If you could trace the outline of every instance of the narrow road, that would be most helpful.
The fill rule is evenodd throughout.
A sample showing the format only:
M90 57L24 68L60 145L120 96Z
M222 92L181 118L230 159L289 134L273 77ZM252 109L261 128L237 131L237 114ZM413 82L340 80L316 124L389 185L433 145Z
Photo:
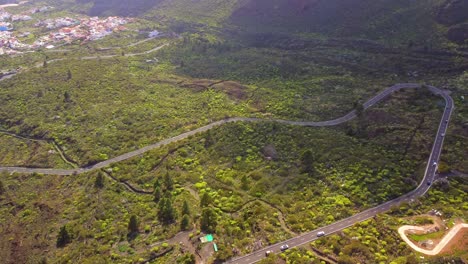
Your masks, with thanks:
M425 231L425 229L421 227L413 226L403 226L398 229L398 232L402 238L410 247L419 252L428 255L436 255L440 253L445 247L457 234L459 232L464 228L468 228L468 224L459 224L454 226L432 250L423 249L414 244L407 236L405 232L411 230Z
M274 244L241 257L235 258L226 263L247 264L256 263L265 257L265 251L269 250L275 252L280 252L280 245L288 244L290 248L308 243L317 239L316 233L323 231L327 235L337 232L357 223L373 217L388 210L392 207L419 197L425 194L429 189L434 179L444 140L450 118L454 108L454 103L448 92L432 86L424 86L431 91L431 92L444 98L446 104L444 110L428 161L423 179L417 188L412 191L393 200L387 202L331 224L303 234L282 242ZM59 175L73 175L104 168L112 164L129 159L165 145L185 139L196 134L201 133L221 125L232 122L275 122L290 125L318 127L331 126L339 125L356 117L358 113L354 110L349 113L341 117L332 120L316 122L309 122L293 121L274 119L267 119L240 117L228 118L211 123L207 125L171 138L165 139L156 143L98 163L89 167L73 169L47 169L16 167L0 167L0 171L27 173L35 173ZM387 88L363 104L364 109L368 109L384 99L394 92L406 88L412 88L414 89L422 87L420 84L410 83L400 83ZM162 48L164 45L157 48Z
M164 47L169 45L170 44L166 43L159 46L149 50L143 52L137 53L133 53L125 54L124 57L131 57L143 55L151 53L161 49ZM122 57L122 55L118 54L113 54L115 55L111 55L93 56L87 56L79 58L82 60L106 59L117 57Z
M234 264L246 264L255 263L264 258L266 251L279 252L281 246L287 244L290 248L306 244L318 239L317 232L323 232L328 235L338 232L357 223L373 217L378 214L389 210L391 207L396 206L404 202L408 202L423 195L428 191L434 180L435 175L449 121L454 108L453 100L448 93L448 92L432 86L426 86L432 93L443 97L446 104L433 145L431 153L429 157L424 176L418 187L412 191L393 200L388 201L382 204L331 224L303 234L285 241L271 245L262 249L243 256L231 260L225 263ZM394 92L404 88L417 88L421 85L409 83L410 84L397 84L388 88L363 104L365 109L369 108ZM356 116L355 110L341 118L333 120L321 122L322 125L331 125L348 121Z
M204 126L155 143L144 147L98 163L87 167L81 168L64 170L60 169L29 168L19 167L0 167L0 171L28 173L36 173L62 175L70 175L84 173L92 170L104 168L114 163L120 162L140 155L151 150L161 147L168 144L182 140L199 133L205 132L213 128L227 123L236 122L274 122L291 125L317 127L332 126L338 125L353 119L357 116L356 111L354 110L344 116L336 119L325 121L314 122L292 121L276 119L268 119L241 117L228 118L214 122ZM450 116L453 109L453 101L451 97L443 91L437 88L429 86L429 89L436 94L443 96L447 106L440 124L439 130L430 157L428 167L426 169L425 180L431 179L431 182L434 177L426 178L429 175L434 173L436 169L434 166L429 166L429 164L438 161L444 138L439 135L445 134ZM373 105L381 101L392 93L404 88L418 88L422 85L409 83L407 84L397 84L386 89L363 104L365 109L369 108ZM428 190L421 189L423 194Z

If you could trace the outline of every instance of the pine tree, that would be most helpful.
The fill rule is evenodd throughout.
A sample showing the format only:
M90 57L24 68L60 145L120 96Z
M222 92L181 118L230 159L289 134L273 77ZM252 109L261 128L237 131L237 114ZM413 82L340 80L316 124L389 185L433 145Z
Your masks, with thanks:
M313 172L313 167L314 159L313 154L311 150L306 150L302 155L301 159L301 163L303 172L309 173L309 174Z
M137 233L139 232L138 221L136 216L134 215L132 215L129 221L128 228L129 233Z
M162 223L166 224L170 224L174 222L175 220L175 211L172 205L171 199L169 198L163 197L159 203L159 214L158 212L159 219Z
M71 102L71 96L69 92L67 91L65 91L64 94L64 102L68 103Z
M104 187L104 178L102 172L99 172L96 177L94 187L95 185L95 187L100 189Z
M70 236L66 227L67 226L62 226L60 229L57 239L56 246L60 248L60 247L64 247L66 245L71 242L71 236Z
M4 192L5 194L5 189L2 181L0 181L0 194L1 196Z
M190 208L187 201L185 199L183 204L182 211L182 215L190 215Z
M208 130L205 134L205 142L204 144L205 148L209 148L211 146L215 143L215 139L214 141L211 131L212 130Z
M183 216L181 222L181 230L185 230L184 231L189 229L190 223L190 219L188 215L186 214L184 215Z
M161 187L161 182L160 177L157 177L155 182L153 186L155 190L157 187Z
M169 176L169 172L166 172L166 173L164 181L166 189L167 190L173 190L173 181L170 175Z
M210 208L204 208L202 212L201 223L201 228L203 232L209 233L214 232L217 224L216 215L214 211Z
M157 203L158 202L160 201L161 197L161 190L159 186L155 188L153 193L154 197L153 196L153 201Z
M358 102L357 102L355 106L356 114L359 117L361 117L365 109L364 108L363 104L362 104Z
M67 80L70 80L72 78L72 74L70 70L68 68L67 73Z
M247 175L244 174L241 179L241 188L244 190L248 190L249 188L248 184L248 180Z
M205 192L202 197L200 201L200 205L201 207L205 207L209 205L211 202L211 198L209 194L207 193L209 192Z

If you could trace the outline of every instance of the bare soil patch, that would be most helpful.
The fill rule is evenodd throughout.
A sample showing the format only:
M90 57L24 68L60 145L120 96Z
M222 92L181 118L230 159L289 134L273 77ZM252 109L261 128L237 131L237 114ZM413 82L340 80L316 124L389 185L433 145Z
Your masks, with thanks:
M458 232L454 237L444 248L441 252L441 254L453 254L460 251L467 251L468 247L468 228L464 228Z
M232 81L227 81L216 84L212 87L218 90L222 91L228 95L231 99L238 100L243 100L247 99L246 87L242 85L239 83Z

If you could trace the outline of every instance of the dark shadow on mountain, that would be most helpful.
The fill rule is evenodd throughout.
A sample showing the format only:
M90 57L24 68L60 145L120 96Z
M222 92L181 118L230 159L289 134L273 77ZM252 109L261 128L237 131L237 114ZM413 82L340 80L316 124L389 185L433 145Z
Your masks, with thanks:
M92 8L89 11L89 15L94 16L112 15L127 16L138 16L151 9L156 7L161 1L161 0L105 0L76 0L77 3L88 3L92 2L93 4Z
M390 40L401 45L412 42L423 42L427 40L437 32L439 20L454 20L458 23L466 20L467 13L463 8L468 1L464 0L449 0L444 5L438 6L436 4L421 0L410 1L404 0L248 0L243 2L231 16L229 22L236 25L242 30L255 33L271 32L275 34L279 33L296 34L308 33L319 34L326 37L351 38L359 38L386 42ZM460 43L460 27L453 33ZM420 45L428 45L426 42Z

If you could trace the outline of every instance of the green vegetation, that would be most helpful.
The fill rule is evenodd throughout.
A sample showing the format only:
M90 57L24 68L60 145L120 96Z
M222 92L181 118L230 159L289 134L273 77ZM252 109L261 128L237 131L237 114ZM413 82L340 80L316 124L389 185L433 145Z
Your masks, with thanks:
M57 239L56 246L60 248L65 246L71 242L71 238L70 235L67 230L66 226L62 226L60 229L59 233L57 237Z
M466 94L468 85L467 57L458 51L463 47L444 38L448 27L433 20L433 10L443 1L353 1L337 8L338 18L326 19L336 1L321 1L315 6L309 1L256 1L259 15L252 13L253 1L183 0L129 1L126 11L116 1L110 9L100 1L62 1L48 16L55 17L77 12L108 13L125 11L142 16L129 29L94 42L66 44L66 52L39 51L0 59L0 69L24 68L15 76L0 82L0 166L71 168L90 165L228 117L262 117L264 122L226 124L100 170L65 177L0 173L0 258L8 263L64 263L79 260L85 263L194 263L201 255L207 263L225 260L334 222L410 191L420 183L445 102L423 89L396 92L387 100L364 111L362 103L388 85L401 82L417 82L450 88L456 107L445 141L439 171L445 173L454 170L467 171L468 142ZM262 263L274 263L280 258L290 263L317 263L334 261L340 263L418 263L420 257L399 239L396 229L403 224L430 224L432 220L418 216L436 208L450 224L457 218L468 219L466 179L455 177L435 182L427 196L300 248L267 257ZM270 122L270 118L319 121L339 117L354 109L359 113L356 119L336 127L301 127ZM205 233L214 233L219 251L210 258L205 257L210 245L202 245L197 239ZM424 261L435 263L468 258L465 251L451 257L429 258ZM145 40L147 32L155 29L167 33L166 37ZM161 50L136 56L129 55L147 51L167 43ZM20 25L26 29L32 25L32 21Z
M397 230L402 224L409 224L407 216L414 216L426 213L432 209L442 210L443 214L442 218L448 221L455 218L467 219L467 204L466 200L461 199L465 194L468 185L466 180L462 178L453 178L448 185L436 184L435 189L431 189L428 195L417 201L394 208L388 213L379 215L369 220L362 222L333 235L315 241L303 249L294 249L278 256L272 256L259 263L275 263L277 258L282 258L289 262L300 263L320 263L322 258L336 259L338 263L419 263L419 254L412 251L399 237ZM468 256L466 250L456 255L446 252L440 256L432 257L424 256L424 263L462 263ZM421 236L414 236L418 241L433 238L439 238L443 235L442 231ZM440 195L441 190L446 195Z
M139 224L136 216L134 215L133 214L130 218L128 226L128 230L130 234L137 233L139 232Z
M423 241L430 239L440 239L443 237L444 233L444 231L437 231L439 232L435 232L421 235L417 235L415 234L409 235L409 238L414 241L420 242Z
M96 177L95 183L95 187L101 189L104 187L104 178L103 173L99 172Z

